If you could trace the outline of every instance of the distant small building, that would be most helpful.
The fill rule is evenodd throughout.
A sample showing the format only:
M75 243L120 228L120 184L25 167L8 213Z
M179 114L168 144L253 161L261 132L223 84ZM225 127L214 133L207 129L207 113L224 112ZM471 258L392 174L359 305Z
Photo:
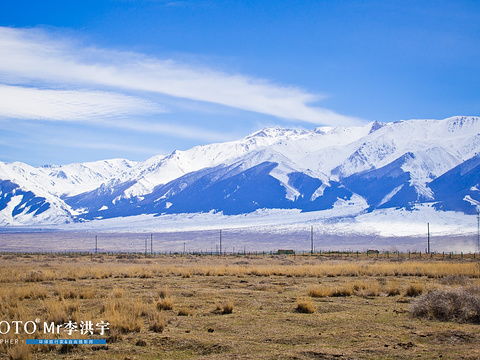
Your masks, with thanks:
M292 249L279 249L277 252L278 255L291 255L295 254L295 251Z

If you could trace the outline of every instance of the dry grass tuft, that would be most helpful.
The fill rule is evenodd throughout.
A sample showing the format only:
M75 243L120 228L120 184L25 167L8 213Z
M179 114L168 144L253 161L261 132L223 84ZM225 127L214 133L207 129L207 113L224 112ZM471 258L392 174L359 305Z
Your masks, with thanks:
M32 270L24 275L23 281L26 282L38 282L42 281L47 280L45 275L43 271L39 270Z
M158 313L156 313L150 320L151 322L149 328L152 331L157 333L161 333L163 332L165 328L167 323L164 317L162 316Z
M140 332L142 325L140 318L132 316L127 313L119 312L114 312L116 313L111 313L106 316L111 325L111 328L116 329L121 333Z
M420 295L423 293L424 289L423 285L419 284L410 284L405 291L405 296L411 297L415 297Z
M320 286L310 287L307 292L310 297L345 297L354 295L364 297L374 297L383 295L392 296L400 295L401 288L398 282L387 282L382 279L376 279L374 280L363 280L349 281L341 285L333 286L329 285L325 286ZM416 290L419 285L415 285Z
M32 299L40 299L42 300L47 298L49 294L47 290L43 287L39 285L35 284L31 284L30 286L26 287L18 287L13 289L9 295L10 297L15 298L19 300Z
M397 282L388 282L386 285L385 290L385 294L388 296L396 296L401 294L401 287L399 283Z
M172 298L167 297L158 301L156 305L157 309L161 311L162 310L171 310L173 309L173 305L174 303Z
M331 286L313 287L308 290L308 295L312 297L341 297L350 296L353 294L353 290L352 286L346 285L344 286Z
M123 288L114 288L112 291L111 296L115 298L123 298L125 294L125 292Z
M312 287L308 289L308 295L311 297L315 297L317 298L322 297L326 297L330 296L331 292L330 293L330 288L320 287Z
M43 301L44 311L45 309L46 317L47 321L56 323L57 324L66 323L69 319L74 321L78 320L79 304L76 300L72 301L48 299Z
M108 299L106 303L104 303L101 309L101 314L103 314L105 319L109 321L112 329L116 329L120 333L138 332L141 330L143 323L141 317L150 313L148 310L148 305L142 302L141 299L136 298L131 300L123 299Z
M316 310L316 308L313 302L309 300L297 300L295 311L299 313L303 313L310 314L315 312Z
M189 309L185 308L180 308L182 309L179 309L177 314L179 315L177 316L188 316L192 315L192 313Z
M371 276L379 277L386 276L408 276L436 278L451 276L479 278L480 274L478 265L472 262L460 262L456 261L448 262L405 261L401 262L370 262L366 261L352 262L324 262L320 264L291 264L287 265L281 264L255 264L240 265L236 264L228 266L216 264L201 265L189 264L164 266L160 264L149 264L147 269L144 264L132 262L126 265L112 267L107 260L95 259L95 263L83 268L79 267L72 268L71 264L61 263L53 268L38 270L23 265L3 271L2 282L14 282L18 281L35 282L62 280L122 278L150 278L162 275L175 275L187 278L194 275L207 276L265 276L312 277L348 277Z
M216 312L217 312L221 314L229 314L233 313L234 305L232 302L225 302L218 306L217 305Z
M158 294L161 299L164 299L170 297L170 292L168 288L164 287L159 290Z
M435 290L428 293L417 299L412 305L410 311L413 316L446 321L452 321L466 323L480 323L480 287L461 288L455 288L440 290Z
M375 281L356 281L353 285L353 289L355 293L355 295L364 297L379 296L382 290L382 288L379 281L377 280L373 280Z
M97 293L94 288L90 287L79 287L65 286L63 287L58 287L54 290L54 294L59 296L61 300L62 299L90 299L95 298Z

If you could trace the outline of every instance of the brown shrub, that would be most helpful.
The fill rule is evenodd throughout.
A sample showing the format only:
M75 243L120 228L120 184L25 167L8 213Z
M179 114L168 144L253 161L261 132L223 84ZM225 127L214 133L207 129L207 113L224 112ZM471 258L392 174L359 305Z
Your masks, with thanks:
M445 285L466 285L470 283L470 279L467 277L463 275L450 275L443 277L442 277L439 282Z
M415 300L411 307L410 311L413 316L446 321L450 321L476 323L480 323L480 286L467 288L458 288L439 290L435 290L428 293Z

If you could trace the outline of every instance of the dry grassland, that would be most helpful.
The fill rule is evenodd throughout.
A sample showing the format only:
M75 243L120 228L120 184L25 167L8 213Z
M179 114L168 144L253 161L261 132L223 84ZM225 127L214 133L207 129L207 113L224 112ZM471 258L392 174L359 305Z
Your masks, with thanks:
M13 255L0 255L0 320L28 320L37 318L58 323L85 320L107 320L111 324L106 346L14 345L0 347L0 359L273 359L480 359L480 326L470 303L476 299L476 286L480 286L480 266L477 260L434 260L398 261L394 259L362 259L338 260L317 256L165 256L145 257L138 255ZM449 307L451 299L467 299L465 308L469 316L439 317L431 305L436 303L439 295Z

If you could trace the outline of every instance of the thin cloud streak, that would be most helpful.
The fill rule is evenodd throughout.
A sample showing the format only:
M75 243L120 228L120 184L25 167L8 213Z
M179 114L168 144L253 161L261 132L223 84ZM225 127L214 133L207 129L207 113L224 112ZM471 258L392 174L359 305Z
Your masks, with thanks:
M165 111L159 106L139 98L124 95L101 91L71 90L57 90L5 85L0 85L0 116L4 117L22 119L40 119L54 121L72 121L113 118L135 114L162 112Z
M122 119L135 115L150 113L159 113L165 110L157 105L136 97L101 91L71 90L57 90L5 85L0 85L0 118L52 121L77 122L87 123L90 125L131 130L140 132L164 134L190 139L200 139L206 141L218 141L231 139L233 137L222 133L189 126L168 124L156 122L150 123L139 121L127 121Z
M20 29L0 27L0 50L7 55L0 58L0 76L6 81L30 81L34 79L50 83L103 86L126 90L145 91L181 98L218 104L234 108L270 115L289 120L298 120L314 124L333 125L352 125L360 123L359 119L339 114L331 110L309 105L315 101L321 100L320 95L315 95L298 88L278 85L264 80L245 76L228 74L205 68L199 68L183 64L170 60L163 60L134 53L114 51L80 46L69 40L59 41L47 33L36 29Z

